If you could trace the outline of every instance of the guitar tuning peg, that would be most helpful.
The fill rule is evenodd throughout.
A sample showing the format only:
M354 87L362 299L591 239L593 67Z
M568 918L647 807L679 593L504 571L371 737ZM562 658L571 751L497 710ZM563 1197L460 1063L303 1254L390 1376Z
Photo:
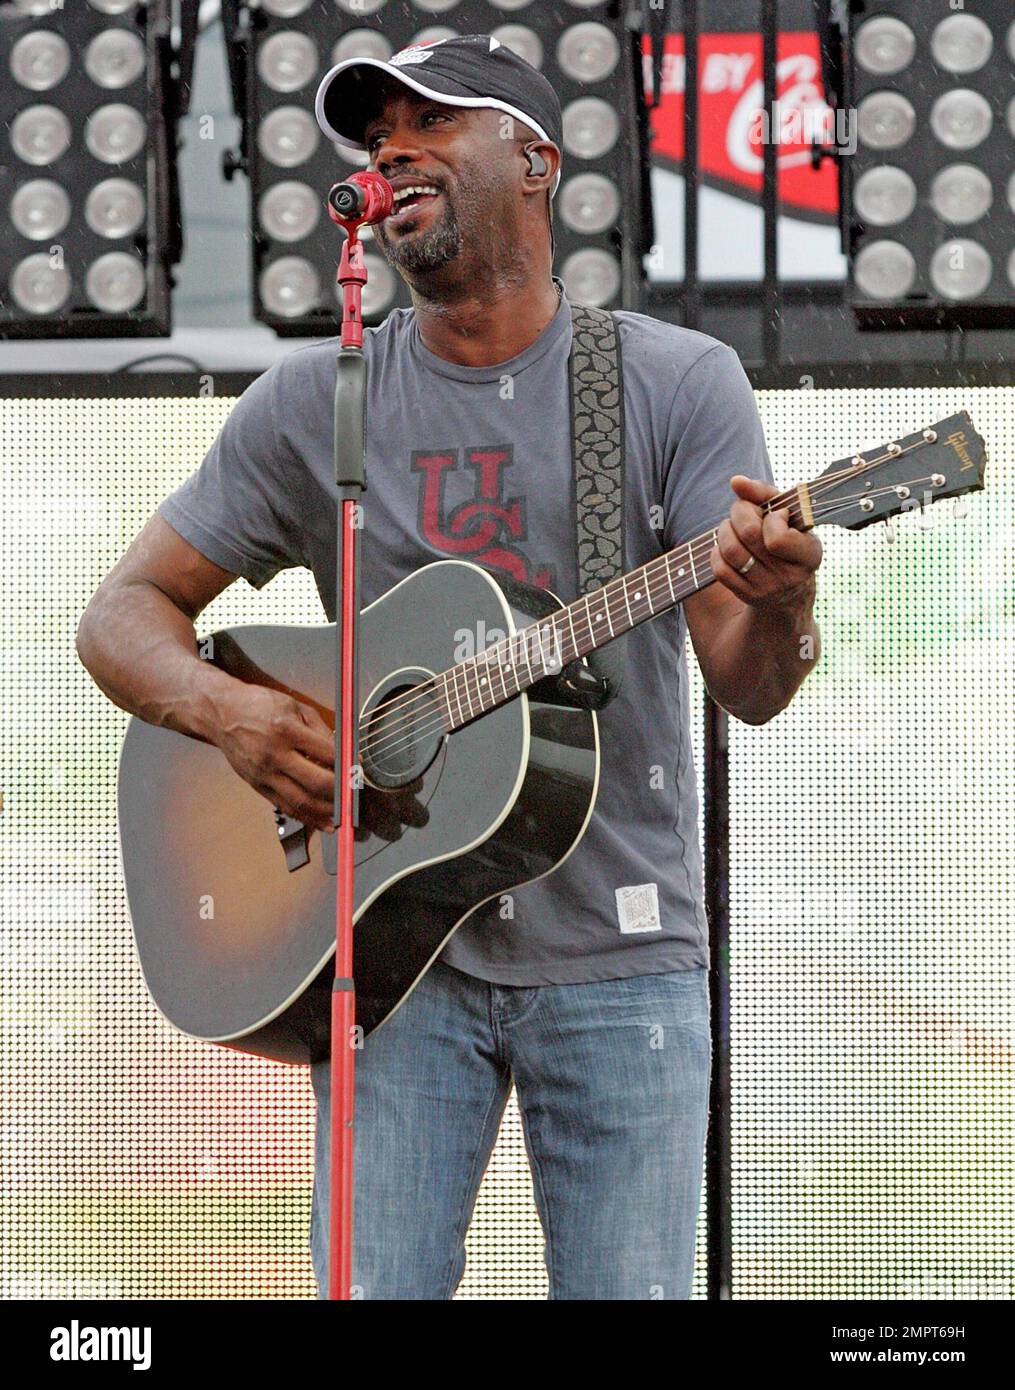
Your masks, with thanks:
M952 514L954 519L960 519L966 516L969 510L969 499L967 495L962 496L954 499Z

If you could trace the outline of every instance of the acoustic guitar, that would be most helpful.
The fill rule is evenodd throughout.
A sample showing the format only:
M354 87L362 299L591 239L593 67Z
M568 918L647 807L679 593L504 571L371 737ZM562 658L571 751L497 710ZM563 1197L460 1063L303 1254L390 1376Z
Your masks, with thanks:
M393 1015L462 921L488 900L553 871L577 847L595 805L599 775L597 715L581 705L589 653L714 582L708 559L717 534L711 529L567 605L545 590L507 579L467 561L445 560L422 566L365 609L360 618L358 759L362 774L354 885L356 1015L365 1036ZM336 838L283 816L238 775L216 746L131 717L122 748L118 773L118 816L123 869L137 952L152 999L173 1025L199 1039L290 1063L308 1063L329 1055L331 960L335 948ZM763 509L785 508L791 525L803 530L828 522L853 529L983 487L986 449L963 412L904 439L833 464L811 481L776 495ZM225 629L199 641L198 653L239 679L284 691L316 708L334 729L335 628L329 624L307 627L255 625ZM462 630L491 635L483 650L456 661Z

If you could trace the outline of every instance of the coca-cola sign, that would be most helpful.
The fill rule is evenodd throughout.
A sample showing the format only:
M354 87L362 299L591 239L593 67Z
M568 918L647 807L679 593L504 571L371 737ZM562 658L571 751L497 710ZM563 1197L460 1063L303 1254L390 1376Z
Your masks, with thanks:
M856 145L848 113L830 111L824 97L818 36L814 31L780 32L777 45L777 104L774 112L764 110L761 34L740 32L705 32L699 39L698 165L702 180L753 199L760 197L763 175L764 142L774 130L779 140L777 161L779 195L786 210L830 221L838 216L838 182L834 161L824 159L816 170L811 159L812 143L837 144L847 152ZM663 60L660 104L651 112L652 158L661 165L683 166L685 66L683 34L668 35ZM645 92L651 93L652 70L648 38L644 43Z

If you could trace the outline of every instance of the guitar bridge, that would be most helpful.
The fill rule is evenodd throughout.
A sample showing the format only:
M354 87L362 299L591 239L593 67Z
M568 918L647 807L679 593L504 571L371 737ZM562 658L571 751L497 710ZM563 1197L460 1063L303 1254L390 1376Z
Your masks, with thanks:
M288 871L292 872L309 862L309 853L307 845L307 833L305 823L288 816L274 808L274 816L278 831L278 836L284 852Z

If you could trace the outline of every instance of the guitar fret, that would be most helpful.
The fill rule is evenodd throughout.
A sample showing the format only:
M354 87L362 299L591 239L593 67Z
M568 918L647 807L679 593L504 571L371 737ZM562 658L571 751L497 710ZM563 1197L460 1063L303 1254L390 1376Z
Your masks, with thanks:
M484 700L485 694L489 692L490 685L489 664L489 656L485 651L477 657L473 663L476 675L477 690L481 711L485 711L486 707ZM485 674L480 673L485 667ZM483 667L479 666L482 660Z
M468 665L464 663L461 668L465 687L465 695L469 710L469 719L473 718L475 713L472 706L472 698L469 684L468 671Z
M560 670L563 664L563 654L556 623L550 618L540 632L544 638L549 634L550 648L550 660L552 664L547 668L546 661L545 646L540 646L543 659L543 669L555 674Z
M609 596L603 588L598 592L605 595L604 604L604 611L607 624L611 638L615 636L610 608Z
M502 669L510 673L513 685L513 693L517 693L521 688L517 674L517 670L514 658L513 635L506 639L507 646L506 661L502 661Z
M627 577L621 578L621 587L628 620L629 626L634 626L634 620L631 611L627 586Z
M533 676L527 648L527 643L523 632L517 634L522 640L521 645L529 680L531 683L535 679ZM514 642L514 638L512 638L512 643ZM516 670L517 668L517 659L516 661Z
M461 693L459 685L460 666L456 666L453 670L455 696L458 709L459 723L464 724L466 720L462 704Z
M570 632L573 651L571 660L575 658L579 655L578 642L575 633L573 620L570 605L564 610L567 616Z
M644 571L645 581L645 596L649 611L649 616L654 616L655 610L652 601L652 584L646 567Z
M694 561L693 544L689 541L687 545L689 563L691 567L692 579L694 588L698 589L698 584Z
M584 599L584 605L586 613L586 620L589 630L589 641L592 648L595 646L595 627L592 618L590 605L591 601L591 594L587 594Z
M505 669L502 655L498 655L497 662L497 667L500 678L502 689L504 700L509 699L505 677Z
M665 556L664 561L667 581L670 593L671 601L676 603L676 595L673 582L673 575L669 557Z
M447 714L446 715L448 724L450 728L454 728L455 724L453 712L451 708L450 698L448 684L448 672L446 671L441 673L439 678L442 682L443 690L443 699Z

